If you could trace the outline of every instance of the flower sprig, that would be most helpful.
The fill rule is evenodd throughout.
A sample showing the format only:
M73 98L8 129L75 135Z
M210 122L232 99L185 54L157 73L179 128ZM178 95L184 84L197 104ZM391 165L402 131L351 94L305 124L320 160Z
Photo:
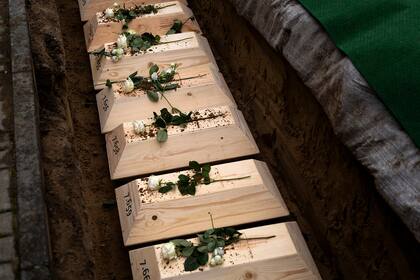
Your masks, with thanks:
M110 45L109 46L110 50L108 50L104 47L90 52L89 53L101 59L103 57L111 57L113 62L118 62L123 58L124 54L129 53L132 55L138 54L143 54L147 52L153 46L179 42L191 39L192 37L183 38L177 40L161 42L161 37L147 32L141 34L137 34L134 30L129 29L125 29L118 37L116 42Z
M173 190L177 187L179 191L182 195L195 195L196 191L196 187L201 184L207 185L216 182L238 180L249 178L251 176L246 176L231 178L214 179L210 178L211 165L207 164L200 165L197 161L189 161L189 168L193 171L192 175L179 174L177 182L166 182L161 179L157 176L150 176L148 180L148 188L151 190L157 190L161 193L166 193Z
M187 23L189 20L193 21L195 20L194 16L192 16L183 22L181 20L177 19L175 19L173 24L166 34L166 35L177 34L182 32L182 28L186 22Z
M141 16L149 14L156 14L161 9L176 5L177 4L172 4L164 6L148 5L136 5L130 8L126 8L125 4L121 6L120 4L114 3L112 8L107 8L104 12L104 17L109 20L120 21L124 22L123 29L128 29L128 23L134 19Z
M177 72L176 72L178 65L174 63L172 63L169 68L163 70L159 72L159 68L156 64L152 64L149 69L149 77L145 77L137 75L137 71L129 75L129 77L124 81L123 89L125 93L129 93L137 89L140 89L146 92L150 100L154 102L158 102L159 98L162 97L162 92L175 89L181 86L176 83L172 83ZM119 82L117 81L112 81L108 79L106 82L106 87L112 87L112 84Z
M169 67L165 69L161 70L156 64L151 64L149 71L149 77L145 77L137 75L138 72L135 72L129 75L129 76L124 82L123 86L123 90L125 93L129 93L137 89L143 90L147 95L150 101L154 102L158 102L162 98L166 100L169 105L173 108L172 104L169 101L164 95L165 92L171 90L175 90L180 87L183 80L187 80L204 77L207 74L201 74L194 76L175 79L175 76L178 75L177 69L179 65L175 63L171 63ZM106 82L106 86L110 88L114 83L118 83L120 81L112 81L108 79Z
M145 52L153 46L160 44L160 36L151 34L147 32L139 34L132 30L128 30L121 33L117 39L116 43L113 44L110 51L108 51L104 48L90 52L92 54L100 58L104 56L111 57L112 61L115 62L119 62L128 49L131 54L132 54Z
M171 105L173 114L169 112L168 108L164 108L160 110L160 114L153 112L155 122L152 124L158 129L157 134L157 142L166 142L168 138L167 127L171 125L176 126L180 126L185 127L187 123L192 121L191 114L192 116L192 112L186 113L188 114L182 112L178 109L172 106Z
M274 235L270 236L265 236L250 238L241 238L242 233L231 227L219 228L214 228L213 219L210 213L213 227L202 234L197 235L199 242L200 243L194 244L190 241L183 239L175 239L162 245L161 250L162 258L168 262L179 257L185 257L184 266L184 271L193 271L209 263L212 266L222 265L224 261L225 248L230 245L237 243L243 240L262 239L269 239L275 237ZM209 260L209 254L211 254L210 263Z

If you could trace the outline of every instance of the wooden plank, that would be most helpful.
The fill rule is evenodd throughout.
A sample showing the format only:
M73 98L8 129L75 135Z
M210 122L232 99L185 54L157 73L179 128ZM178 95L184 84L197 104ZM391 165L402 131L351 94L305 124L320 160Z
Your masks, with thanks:
M179 69L196 65L212 63L217 67L215 59L207 41L203 36L193 32L188 32L184 33L162 36L161 42L173 42L154 46L146 53L134 55L129 54L125 54L121 60L117 62L113 62L110 57L105 57L99 58L90 54L91 67L95 89L104 89L107 78L114 81L123 81L131 74L136 71L143 73L148 71L150 64L168 65L175 62L180 65ZM106 44L107 47L112 44Z
M208 279L217 280L255 279L274 280L282 279L299 280L322 279L319 273L298 227L295 222L288 222L240 230L244 238L248 238L275 235L272 239L244 240L226 248L224 257L225 261L222 265L211 267L209 265L202 267L202 271L185 272L183 268L184 258L180 257L169 262L163 260L160 251L162 244L130 251L130 259L134 280L152 279L157 280L204 280ZM198 239L190 239L195 243ZM149 277L144 278L147 274Z
M197 77L193 79L188 79L177 82L181 86L175 90L165 91L165 97L175 106L184 111L190 111L208 106L210 107L224 105L235 106L235 102L227 85L219 71L211 64L205 64L179 69L175 79ZM102 133L108 132L115 128L122 123L149 117L155 112L159 112L161 108L168 106L168 103L163 99L158 102L153 102L149 100L145 91L140 89L129 93L124 93L123 88L123 82L117 84L113 84L111 88L106 87L96 95L98 109ZM148 76L147 71L138 75ZM165 65L159 65L160 69L165 69Z
M134 19L128 23L129 28L139 33L149 32L155 35L165 35L171 27L176 19L186 22L183 26L182 31L185 32L201 32L199 25L195 20L187 20L194 15L191 10L183 4L175 1L155 5L158 7L169 7L161 9L155 14L148 14ZM123 23L120 21L104 21L103 14L102 12L94 15L84 26L84 31L86 46L88 51L93 51L101 47L106 43L116 41L122 30Z
M191 159L203 163L256 154L260 151L257 147L241 112L235 108L224 106L220 106L193 111L193 118L199 118L213 116L218 116L213 118L190 122L184 128L177 126L168 126L169 140L164 143L159 143L155 138L156 130L150 125L154 122L152 118L145 119L144 123L148 126L147 137L136 135L131 122L122 124L105 136L111 178L115 179L185 167Z
M117 189L116 195L124 242L126 246L153 241L171 238L178 236L201 232L207 230L211 225L208 212L211 212L219 227L231 226L287 216L289 212L265 163L254 160L244 160L242 161L216 165L212 166L210 177L214 179L249 177L244 179L229 181L215 182L209 185L199 185L195 196L182 196L177 189L165 194L147 189L148 177L135 180ZM165 182L177 182L179 174L192 174L191 170L187 171L165 174L158 177Z
M125 4L128 8L131 5L144 5L171 2L170 0L126 0L122 1L108 0L78 0L80 12L81 20L86 21L90 19L95 16L97 12L101 12L106 9L110 7L116 2L121 5ZM178 2L188 5L187 0L178 0Z

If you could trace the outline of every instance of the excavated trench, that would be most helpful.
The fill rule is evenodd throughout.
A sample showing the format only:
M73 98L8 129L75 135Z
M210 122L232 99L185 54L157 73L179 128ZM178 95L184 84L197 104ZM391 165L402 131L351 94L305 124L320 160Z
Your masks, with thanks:
M189 0L190 5L216 56L220 68L239 106L246 118L261 151L259 158L267 162L292 214L298 222L324 279L418 279L418 244L401 222L375 190L373 179L336 137L320 106L280 54L273 51L259 34L238 15L228 1L214 0L203 1ZM27 0L33 54L39 98L43 162L51 239L54 275L56 279L131 279L131 273L127 250L123 245L117 211L114 203L114 189L122 182L110 182L104 140L100 132L88 58L85 48L77 1L57 0L36 1Z

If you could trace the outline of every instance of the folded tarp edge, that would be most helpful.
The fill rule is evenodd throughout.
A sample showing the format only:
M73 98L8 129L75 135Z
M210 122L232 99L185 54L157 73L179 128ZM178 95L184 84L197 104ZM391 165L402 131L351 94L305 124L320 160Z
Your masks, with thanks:
M273 48L281 53L297 72L304 83L311 91L323 108L329 119L335 132L340 139L353 153L362 164L369 169L370 173L374 176L376 188L420 242L420 152L406 133L392 116L349 59L334 44L319 23L295 0L230 0L234 5L238 13L249 21L262 35Z

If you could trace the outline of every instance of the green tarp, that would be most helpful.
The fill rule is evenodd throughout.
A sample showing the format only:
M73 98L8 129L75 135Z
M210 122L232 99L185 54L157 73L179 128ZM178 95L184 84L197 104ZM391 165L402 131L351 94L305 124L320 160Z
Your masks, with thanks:
M420 147L420 0L303 0L299 0L305 7L324 27L334 42L352 61L357 68L411 137L418 147Z

